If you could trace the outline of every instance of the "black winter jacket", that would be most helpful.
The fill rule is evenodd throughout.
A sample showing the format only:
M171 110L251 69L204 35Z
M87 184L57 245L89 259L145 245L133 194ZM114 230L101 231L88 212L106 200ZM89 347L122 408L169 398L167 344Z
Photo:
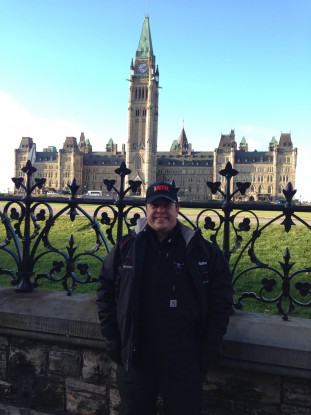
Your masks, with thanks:
M104 346L107 352L113 360L123 365L128 369L132 362L132 358L137 346L139 319L140 290L143 272L146 242L146 219L142 218L135 230L135 234L125 236L113 248L107 257L102 267L99 280L97 294L97 302L100 325L104 341ZM221 251L203 238L199 230L195 231L179 223L182 234L186 242L186 256L185 261L193 282L196 297L200 311L200 335L202 350L201 362L210 363L215 362L221 355L222 338L226 332L232 305L232 289L231 276L228 264Z

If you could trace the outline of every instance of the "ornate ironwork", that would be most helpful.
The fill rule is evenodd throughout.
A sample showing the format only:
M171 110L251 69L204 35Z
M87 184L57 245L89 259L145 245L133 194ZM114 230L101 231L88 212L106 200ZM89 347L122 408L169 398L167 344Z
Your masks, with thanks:
M9 280L18 292L28 292L42 285L43 281L61 284L69 296L78 286L96 283L100 267L107 253L116 242L134 227L141 216L145 216L144 199L126 197L131 193L135 194L142 182L129 180L126 188L125 179L131 172L123 162L114 172L120 177L120 185L114 180L102 180L108 191L116 194L118 198L94 199L80 199L77 195L80 186L75 179L69 184L70 194L68 198L56 198L36 197L32 195L35 189L42 189L46 179L31 178L36 171L29 160L22 170L26 175L26 182L21 178L12 178L16 188L25 192L22 197L0 197L0 201L5 203L0 213L2 233L0 233L0 276ZM264 305L274 305L285 320L296 307L311 309L311 285L310 281L311 265L311 232L304 233L304 240L298 242L299 234L295 229L311 230L310 222L301 215L305 212L311 213L311 207L294 205L293 198L296 192L290 182L283 192L285 199L284 205L280 206L270 204L238 203L234 200L237 194L245 195L251 183L236 181L234 189L233 178L239 174L228 162L226 167L218 173L225 179L223 189L220 182L205 182L213 195L220 194L223 201L193 202L181 202L180 219L185 221L194 228L200 228L205 237L222 249L231 267L235 292L234 308L241 309L244 303L258 302ZM276 232L283 229L277 244L265 251L268 231ZM299 266L291 257L299 244L305 244L306 255ZM67 240L60 243L55 236L58 226L64 226L69 223ZM260 211L275 212L275 216L263 220L260 216ZM195 214L183 214L185 208L195 208ZM92 242L87 236L93 234ZM44 267L39 265L45 260Z

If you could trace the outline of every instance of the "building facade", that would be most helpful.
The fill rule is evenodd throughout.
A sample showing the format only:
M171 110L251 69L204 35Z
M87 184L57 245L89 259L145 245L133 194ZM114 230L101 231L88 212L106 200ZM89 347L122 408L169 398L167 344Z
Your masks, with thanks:
M57 150L53 145L38 152L33 139L29 137L22 137L19 148L15 150L15 177L20 177L24 175L21 169L29 159L37 170L32 178L46 178L46 187L39 191L45 193L49 190L59 192L64 191L74 178L80 186L79 193L83 194L91 190L100 190L105 193L104 179L119 179L114 171L124 160L131 173L127 180L140 180L142 183L137 195L144 196L148 185L155 181L176 181L181 200L207 200L218 196L212 196L206 181L225 181L219 173L229 161L240 174L234 178L240 182L247 181L252 184L245 197L239 196L242 200L276 200L283 197L283 190L289 181L295 186L297 150L293 145L290 133L281 133L278 141L274 136L268 143L266 151L249 150L247 141L243 136L238 144L233 130L227 135L221 134L218 147L210 151L195 151L189 142L184 127L177 139L173 141L168 151L157 152L158 125L159 71L153 51L149 19L145 17L136 54L130 65L128 108L128 142L119 150L110 138L104 151L93 151L90 141L82 132L78 141L75 137L66 137L62 150Z

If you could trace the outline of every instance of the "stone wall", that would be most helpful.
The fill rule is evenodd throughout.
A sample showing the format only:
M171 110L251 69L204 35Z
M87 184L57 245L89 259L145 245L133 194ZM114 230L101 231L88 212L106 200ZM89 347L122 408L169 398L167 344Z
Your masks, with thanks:
M0 415L116 415L118 411L119 396L115 384L115 367L102 350L102 342L94 296L86 295L67 296L62 292L35 292L24 294L15 293L12 288L2 288L0 292ZM204 387L204 401L202 415L306 415L311 413L311 321L302 319L292 319L287 322L276 316L243 313L239 312L232 317L225 343L225 357L219 366L209 371ZM159 400L159 414L163 412Z

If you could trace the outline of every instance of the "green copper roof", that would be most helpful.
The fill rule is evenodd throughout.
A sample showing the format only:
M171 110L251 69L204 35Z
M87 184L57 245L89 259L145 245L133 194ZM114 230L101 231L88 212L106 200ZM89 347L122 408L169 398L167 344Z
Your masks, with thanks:
M274 135L271 140L271 143L277 143L277 141Z
M174 140L171 146L170 151L173 151L178 150L178 140Z
M137 51L136 52L136 57L143 58L147 58L151 56L153 56L153 52L151 36L149 21L149 17L145 17L143 25L140 39Z
M246 140L245 137L242 137L241 141L240 145L241 144L245 145L246 144Z

